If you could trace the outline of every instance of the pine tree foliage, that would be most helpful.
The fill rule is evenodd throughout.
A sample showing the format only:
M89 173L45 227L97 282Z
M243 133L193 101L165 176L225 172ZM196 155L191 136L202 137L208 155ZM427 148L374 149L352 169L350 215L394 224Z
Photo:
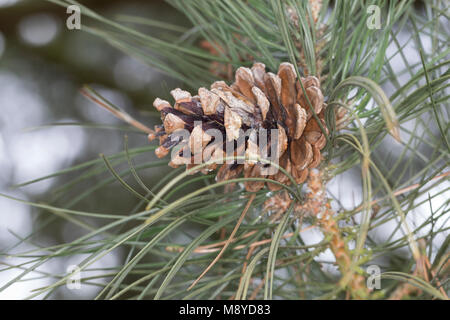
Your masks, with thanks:
M291 62L298 77L314 76L319 78L327 109L325 120L329 132L321 164L303 184L287 186L273 192L265 188L255 192L246 191L244 185L250 178L242 177L216 182L213 174L203 175L177 168L155 185L149 186L139 173L146 169L167 166L167 160L151 161L135 166L133 159L140 155L153 153L157 146L146 142L139 148L128 149L127 142L123 152L80 164L29 183L77 172L77 178L58 188L58 194L69 200L63 205L24 202L40 209L41 218L33 233L20 242L32 242L36 249L20 253L10 248L1 253L27 259L25 264L3 268L21 270L1 290L37 274L52 280L52 285L34 290L30 297L52 298L72 275L39 274L39 267L61 257L86 255L79 267L83 272L82 284L99 287L99 299L447 299L449 267L449 186L447 181L449 164L449 50L448 5L445 1L371 1L380 11L380 28L370 28L374 13L365 1L248 0L244 1L168 0L169 4L186 15L192 26L187 28L140 17L123 16L107 18L76 1L48 0L58 5L80 5L83 16L84 30L178 80L182 89L194 92L219 80L232 83L235 70L261 62L275 74L281 63ZM97 190L114 183L136 196L136 206L119 215L106 212L89 212L72 209L83 199L94 197ZM47 247L31 241L57 219L65 219L85 234L74 241ZM99 270L92 268L93 263L116 250L126 252L122 266ZM342 202L351 188L344 185L330 187L349 173L353 173L351 185L362 194L351 206ZM372 264L381 268L381 289L370 289L367 284ZM70 193L73 186L92 179L94 185L81 194ZM159 28L161 37L153 37L144 32L146 28ZM120 111L89 89L85 90L113 110ZM419 210L431 213L417 221ZM171 88L160 95L169 101ZM124 171L115 169L122 164L128 165Z

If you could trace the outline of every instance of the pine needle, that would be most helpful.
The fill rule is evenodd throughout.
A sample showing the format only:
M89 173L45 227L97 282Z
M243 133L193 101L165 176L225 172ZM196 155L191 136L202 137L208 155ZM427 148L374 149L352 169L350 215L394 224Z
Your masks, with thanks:
M203 277L216 263L220 258L233 240L233 238L238 229L242 222L254 199L255 199L255 193L253 193L252 195L251 193L249 200L246 205L240 217L233 230L225 244L222 248L218 255L216 257L202 273L188 288L188 291L192 289Z
M81 94L83 95L100 106L104 108L110 112L119 119L148 134L153 134L154 131L132 117L124 111L114 106L88 86L86 86L80 90Z

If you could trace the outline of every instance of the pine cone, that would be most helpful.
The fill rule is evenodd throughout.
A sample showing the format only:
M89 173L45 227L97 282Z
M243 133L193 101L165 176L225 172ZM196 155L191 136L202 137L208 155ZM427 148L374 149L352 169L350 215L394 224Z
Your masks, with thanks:
M224 163L217 172L216 179L220 181L237 177L243 172L245 177L266 178L288 185L290 181L281 170L273 174L268 169L271 165L250 159L252 155L261 155L261 150L265 150L272 160L276 159L281 167L291 173L297 183L302 183L307 179L309 169L317 167L321 160L321 150L326 144L326 137L323 133L321 127L313 115L299 82L293 64L282 62L276 75L265 71L265 64L255 63L252 68L240 67L235 74L235 82L229 86L223 81L214 82L209 89L199 88L197 97L178 88L170 92L176 101L173 108L169 102L156 98L154 105L161 114L163 125L155 127L155 134L148 135L150 140L159 137L160 145L155 152L159 158L166 156L170 149L184 141L186 146L173 155L169 165L176 167L185 163L189 169L197 164L199 156L203 162L213 159L218 160L225 156L229 146L233 146L231 155L246 155L248 160ZM329 134L324 121L324 101L318 78L309 76L300 79L306 94L326 133ZM250 181L245 183L247 191L257 191L264 187L264 182ZM268 130L268 139L264 144L258 134L263 130ZM279 190L281 186L274 183L266 183L270 191ZM213 164L201 172L206 172L216 169L217 165ZM179 135L180 131L189 132L189 137ZM222 136L208 134L212 129ZM242 136L245 130L250 130L250 134Z

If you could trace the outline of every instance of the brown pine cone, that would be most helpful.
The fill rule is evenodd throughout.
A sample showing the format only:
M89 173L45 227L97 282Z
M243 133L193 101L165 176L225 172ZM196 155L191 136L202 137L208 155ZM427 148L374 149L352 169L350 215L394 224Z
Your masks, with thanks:
M235 74L235 82L229 86L223 81L214 82L209 89L199 88L197 97L178 88L170 92L176 101L173 106L168 102L157 98L153 104L161 114L163 125L155 127L155 134L148 135L150 140L159 137L160 145L155 152L159 158L166 156L171 148L183 142L185 146L174 153L169 164L174 167L185 164L190 168L199 163L211 160L219 160L226 156L247 156L245 161L227 161L219 169L215 178L220 181L237 177L243 172L245 177L271 179L288 185L290 181L282 171L275 172L269 164L249 158L266 154L292 175L297 183L302 183L307 179L309 169L317 167L322 159L320 150L325 147L327 139L313 114L299 82L293 65L289 63L281 63L277 74L266 72L264 63L256 63L250 68L240 67ZM325 105L318 78L311 76L301 79L304 90L327 135L328 133L324 119ZM256 181L249 181L244 184L248 191L257 191L264 187L264 182ZM270 190L279 190L282 186L272 183L266 183ZM206 172L217 169L217 164L213 164L201 171ZM259 134L267 129L267 139L265 143Z

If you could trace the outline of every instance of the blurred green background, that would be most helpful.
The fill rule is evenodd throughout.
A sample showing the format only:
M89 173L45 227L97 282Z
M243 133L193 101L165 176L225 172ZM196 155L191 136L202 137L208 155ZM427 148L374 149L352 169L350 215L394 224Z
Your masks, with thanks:
M0 193L35 202L48 202L50 198L55 205L68 204L68 196L60 198L55 193L57 186L73 178L73 174L40 182L18 189L11 186L54 173L69 166L100 157L100 153L110 155L124 150L123 142L125 133L129 136L129 148L148 145L146 136L127 129L123 123L81 95L79 90L83 84L89 84L112 102L149 126L158 123L159 115L153 112L152 103L156 95L178 84L154 69L124 54L98 38L82 30L67 30L66 20L69 16L64 8L41 0L0 0ZM34 209L24 204L0 197L0 251L5 252L33 231L37 219L41 219ZM162 1L89 0L80 2L109 17L127 14L151 18L183 25L185 18ZM93 196L73 202L71 209L81 209L93 212L119 213L129 209L135 202L135 198L116 184L110 184L98 190ZM59 219L40 236L39 243L48 245L70 241L79 236L74 229ZM25 281L14 285L0 294L0 299L24 298L35 285ZM90 298L96 294L95 287L92 291L63 290L58 298ZM143 179L150 185L168 172L160 168L141 171ZM98 262L95 267L106 267L119 264L122 255L118 252ZM50 268L46 267L43 272L64 273L68 265L80 262L61 260ZM80 194L89 186L111 175L107 173L91 180L88 184L82 183L71 191L70 196ZM148 162L155 158L153 152L147 152L134 159L137 165L142 161ZM17 274L17 270L0 273L0 286ZM20 263L17 259L0 258L3 267ZM144 32L161 32L147 27L140 27ZM34 247L32 243L23 243L21 249Z

